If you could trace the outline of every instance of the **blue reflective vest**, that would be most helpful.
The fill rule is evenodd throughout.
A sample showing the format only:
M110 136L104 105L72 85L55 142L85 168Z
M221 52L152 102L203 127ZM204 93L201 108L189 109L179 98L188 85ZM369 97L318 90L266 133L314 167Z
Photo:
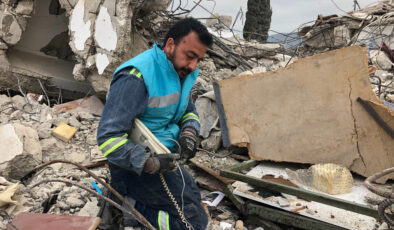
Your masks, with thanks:
M115 71L114 76L121 70L128 67L135 67L142 73L143 79L147 89L149 97L148 105L143 115L139 118L151 131L166 147L171 149L175 146L175 142L169 139L178 140L179 128L178 123L184 114L187 108L190 91L197 78L199 72L198 68L187 76L181 81L171 61L167 59L166 54L154 43L154 47L127 61L118 67Z

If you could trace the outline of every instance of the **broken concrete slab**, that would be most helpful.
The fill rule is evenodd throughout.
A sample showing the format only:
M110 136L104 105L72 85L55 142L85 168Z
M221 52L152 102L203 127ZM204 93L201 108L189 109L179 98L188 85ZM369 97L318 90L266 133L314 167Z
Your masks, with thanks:
M96 217L98 214L100 210L100 207L98 205L98 199L94 197L90 199L92 200L90 201L88 201L84 206L77 214L79 216L87 216Z
M16 13L19 14L25 15L29 15L33 12L34 6L34 1L30 0L20 0L22 1L18 1L18 4L15 10Z
M211 135L206 139L201 142L201 146L206 150L210 151L215 152L221 147L222 143L222 136L220 131L212 131Z
M0 96L0 107L4 106L11 103L12 102L10 97L7 96L3 94L1 95Z
M197 99L195 104L197 111L199 114L201 127L200 130L200 135L205 138L209 137L211 130L215 128L217 125L219 121L219 117L213 91L208 92L202 95Z
M8 44L11 45L15 45L20 39L22 35L22 29L18 22L16 17L13 15L9 13L4 12L0 12L0 38Z
M41 163L42 159L42 152L41 147L39 143L37 131L29 127L24 126L20 124L6 124L1 126L0 127L0 145L3 149L1 151L2 156L0 162L0 174L8 179L19 179L24 176L27 172L31 171L34 167Z
M90 97L83 98L65 103L59 105L55 105L54 108L57 113L58 113L64 109L67 111L80 112L86 112L100 116L103 110L104 106L104 105L98 97L94 96L88 96Z
M375 50L371 50L370 53L370 57L373 65L379 70L390 70L394 64L394 63L392 63L390 59L383 51Z
M353 46L301 59L284 69L280 69L272 72L250 75L244 75L218 82L217 89L220 93L221 105L226 118L221 116L221 127L224 132L227 125L228 135L224 134L224 145L230 145L247 146L252 159L308 163L334 163L342 165L363 176L368 176L394 166L394 142L363 109L355 100L359 97L381 104L369 86L369 80L366 50L357 46ZM282 90L278 91L275 86L281 86Z

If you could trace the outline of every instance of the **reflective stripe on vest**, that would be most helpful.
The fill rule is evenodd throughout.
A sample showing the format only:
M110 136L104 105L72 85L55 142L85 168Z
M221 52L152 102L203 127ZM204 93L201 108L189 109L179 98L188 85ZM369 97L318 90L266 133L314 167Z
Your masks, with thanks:
M111 138L106 141L101 145L100 144L99 148L103 153L104 156L106 156L127 142L127 134L126 134L121 137L117 137Z
M140 73L136 68L134 68L128 73L131 75L133 75L137 77L138 78L140 78L142 75L141 71Z
M158 214L158 222L159 230L170 230L169 223L169 214L167 212L163 211L160 210Z
M183 123L188 120L191 119L193 119L199 122L200 122L200 121L197 115L193 113L189 113L185 115L182 117L182 119L181 123Z
M157 97L153 97L149 98L148 105L148 107L156 107L154 108L168 106L175 103L180 100L179 99L180 95L179 92L174 93L163 96Z

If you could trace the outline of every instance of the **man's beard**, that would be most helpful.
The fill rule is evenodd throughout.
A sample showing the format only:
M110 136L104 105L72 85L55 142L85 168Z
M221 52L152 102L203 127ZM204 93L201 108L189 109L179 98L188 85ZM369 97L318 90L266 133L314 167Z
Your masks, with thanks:
M168 56L168 59L172 62L175 69L179 76L180 77L182 78L186 76L192 72L193 71L189 68L183 67L178 67L175 62L176 58L176 49L178 48L175 48L173 52Z

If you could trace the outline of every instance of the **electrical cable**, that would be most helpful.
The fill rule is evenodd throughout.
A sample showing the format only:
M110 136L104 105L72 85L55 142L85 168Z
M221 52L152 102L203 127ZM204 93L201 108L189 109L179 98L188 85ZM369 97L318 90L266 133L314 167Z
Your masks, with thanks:
M162 182L164 188L167 194L170 198L174 205L177 210L177 211L180 216L182 221L188 229L194 229L193 227L188 221L184 215L184 196L185 182L182 170L179 164L176 161L176 165L178 169L180 172L182 178L183 184L181 195L181 201L182 209L180 209L178 204L175 198L171 192L168 186L162 173L160 173L160 178ZM163 138L169 140L170 140L176 143L178 147L179 153L181 153L181 147L179 143L179 142L174 139L170 138Z

